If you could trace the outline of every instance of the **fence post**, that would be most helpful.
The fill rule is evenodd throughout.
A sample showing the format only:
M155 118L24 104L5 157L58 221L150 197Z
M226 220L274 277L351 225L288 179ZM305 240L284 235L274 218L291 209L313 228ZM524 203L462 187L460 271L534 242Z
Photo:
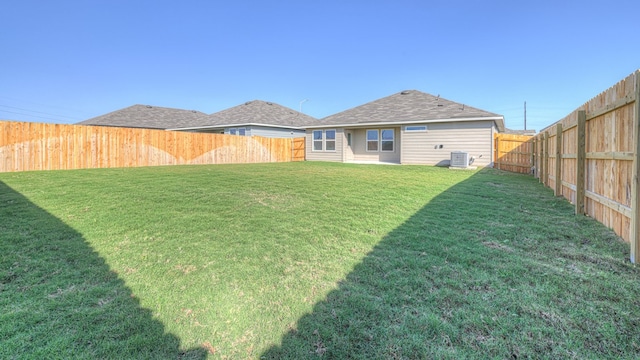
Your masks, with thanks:
M529 142L531 151L530 160L531 166L533 170L532 173L533 176L536 177L538 172L536 164L536 153L537 149L536 144L536 140L534 136Z
M585 182L586 150L586 110L578 110L577 144L576 185L576 191L575 214L585 215Z
M495 148L496 146L495 155L496 159L495 160L495 164L497 165L497 169L500 170L501 170L500 157L500 141L499 136L496 136L495 139Z
M556 127L556 147L555 170L555 174L556 178L555 183L555 196L562 196L562 138L563 130L562 123L558 123Z
M539 182L543 183L545 170L544 167L544 162L543 160L545 155L544 152L544 133L540 133L539 136L539 146L540 156L538 162L539 160L539 170L540 168L539 177Z
M542 161L541 163L542 155L542 151L541 134L539 133L536 137L536 169L537 169L536 173L536 177L541 181L542 167Z
M633 120L634 128L634 149L635 151L633 163L632 186L632 202L631 206L632 210L631 214L630 235L630 261L635 264L637 262L640 255L640 220L638 217L638 208L640 205L640 178L640 158L639 160L640 151L640 71L635 72L635 99Z
M544 168L545 170L543 182L545 186L549 186L549 137L549 133L547 130L544 134L544 150L545 154L544 161Z

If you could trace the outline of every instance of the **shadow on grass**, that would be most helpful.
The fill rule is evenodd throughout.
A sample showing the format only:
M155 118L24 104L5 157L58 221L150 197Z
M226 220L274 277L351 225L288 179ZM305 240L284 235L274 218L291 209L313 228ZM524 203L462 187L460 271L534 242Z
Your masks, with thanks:
M638 270L626 263L628 246L619 242L613 234L591 219L573 216L571 204L553 196L532 178L490 170L484 170L439 195L381 241L325 299L314 306L313 312L299 319L295 328L285 334L280 345L269 349L261 356L266 359L335 358L387 359L416 358L578 358L631 357L640 353L639 317L629 315L638 312Z
M0 358L93 358L134 359L139 358L178 359L202 359L206 357L206 350L200 348L186 350L180 349L180 340L174 335L165 333L163 324L153 318L150 311L139 306L138 300L98 254L94 252L81 235L63 222L32 203L26 198L0 181Z

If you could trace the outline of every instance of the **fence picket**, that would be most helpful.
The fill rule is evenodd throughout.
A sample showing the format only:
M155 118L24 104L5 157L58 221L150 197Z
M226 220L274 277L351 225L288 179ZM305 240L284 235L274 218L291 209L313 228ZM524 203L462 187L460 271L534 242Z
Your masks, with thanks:
M180 132L144 129L33 123L0 121L0 172L36 170L150 166L180 164L205 164L279 162L299 161L304 160L304 139L248 137L231 135Z

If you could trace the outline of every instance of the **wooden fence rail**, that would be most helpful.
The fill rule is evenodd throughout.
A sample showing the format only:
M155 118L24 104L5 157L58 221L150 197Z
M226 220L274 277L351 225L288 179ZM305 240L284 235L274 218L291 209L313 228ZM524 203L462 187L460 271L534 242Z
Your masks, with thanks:
M0 121L0 172L42 170L152 166L165 165L279 162L299 161L304 160L304 138L286 139L183 132L143 129L16 122Z
M536 170L535 176L548 187L552 188L557 196L563 196L575 205L575 214L585 214L596 219L611 228L631 245L631 261L635 263L640 259L640 222L638 210L640 203L639 173L640 163L637 156L640 152L640 70L631 75L589 101L561 120L544 129L532 139L533 163Z

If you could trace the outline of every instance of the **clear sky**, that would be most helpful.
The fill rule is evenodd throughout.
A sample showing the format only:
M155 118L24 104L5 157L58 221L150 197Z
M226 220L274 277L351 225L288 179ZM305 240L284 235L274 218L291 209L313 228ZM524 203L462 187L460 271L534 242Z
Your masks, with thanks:
M640 0L601 1L549 0L524 1L466 0L429 1L387 0L260 1L130 0L22 0L3 2L0 13L0 119L43 122L73 123L139 103L213 113L257 98L299 110L301 105L304 113L320 118L405 90L415 89L505 116L507 127L522 129L525 100L527 104L527 128L538 130L560 119L640 67Z

